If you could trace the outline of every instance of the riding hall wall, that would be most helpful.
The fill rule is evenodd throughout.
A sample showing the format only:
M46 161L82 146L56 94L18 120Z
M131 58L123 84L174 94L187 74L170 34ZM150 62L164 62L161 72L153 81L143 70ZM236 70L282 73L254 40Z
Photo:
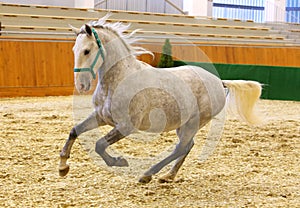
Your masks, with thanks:
M31 96L72 95L74 90L73 73L74 60L72 49L75 40L62 40L32 39L0 38L0 97ZM273 47L253 46L249 45L245 46L236 46L230 45L226 46L202 45L173 45L172 52L174 59L195 62L207 62L226 65L235 64L250 65L292 67L300 67L300 48L292 47ZM162 50L162 45L156 44L142 44L141 46L155 53L155 58L149 55L144 55L138 58L155 66L159 59L159 54Z
M0 44L0 96L3 97L28 96L37 96L60 95L69 95L73 93L73 74L72 69L73 65L72 42L65 42L38 40L19 40L1 39Z

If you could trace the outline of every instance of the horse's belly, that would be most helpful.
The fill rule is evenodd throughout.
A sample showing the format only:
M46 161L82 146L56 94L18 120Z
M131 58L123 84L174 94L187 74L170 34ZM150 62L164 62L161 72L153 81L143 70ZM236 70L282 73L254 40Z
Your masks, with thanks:
M137 129L144 131L155 132L169 131L177 128L181 125L182 121L182 110L178 104L175 98L169 93L164 90L156 88L148 88L141 91L135 95L132 99L130 103L129 110L131 121Z

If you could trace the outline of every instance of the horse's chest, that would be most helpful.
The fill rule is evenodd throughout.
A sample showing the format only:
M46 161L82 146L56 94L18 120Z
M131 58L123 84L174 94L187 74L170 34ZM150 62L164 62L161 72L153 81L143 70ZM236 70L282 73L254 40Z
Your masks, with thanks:
M98 113L101 117L104 122L109 125L114 125L113 119L111 111L111 99L108 97L101 97L103 98L98 101L100 102L95 102L95 108Z

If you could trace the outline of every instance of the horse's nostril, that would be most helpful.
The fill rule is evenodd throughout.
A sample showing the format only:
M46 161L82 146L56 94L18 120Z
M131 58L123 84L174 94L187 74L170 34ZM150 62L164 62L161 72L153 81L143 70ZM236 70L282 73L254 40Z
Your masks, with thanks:
M84 84L80 84L80 90L83 90L84 88Z

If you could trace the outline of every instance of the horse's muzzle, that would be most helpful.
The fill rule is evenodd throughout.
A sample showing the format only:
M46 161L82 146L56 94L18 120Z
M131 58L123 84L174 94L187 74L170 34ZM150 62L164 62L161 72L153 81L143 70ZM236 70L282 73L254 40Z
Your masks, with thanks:
M79 84L75 86L78 86L76 87L78 92L81 93L88 92L90 90L91 86L91 84L89 83L86 84L80 83Z

